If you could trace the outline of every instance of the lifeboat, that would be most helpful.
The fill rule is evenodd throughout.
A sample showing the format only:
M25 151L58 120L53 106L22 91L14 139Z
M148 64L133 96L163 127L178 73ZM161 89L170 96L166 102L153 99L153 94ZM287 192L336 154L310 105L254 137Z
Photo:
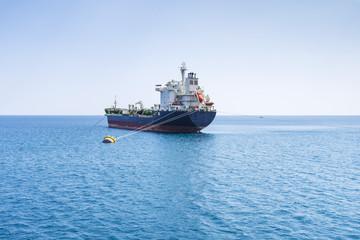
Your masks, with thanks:
M206 104L205 102L206 106L211 106L215 103L211 102L206 102Z
M114 137L108 136L103 139L103 143L115 143L116 141L116 139Z
M203 102L204 101L204 97L201 92L197 92L197 96L200 102Z

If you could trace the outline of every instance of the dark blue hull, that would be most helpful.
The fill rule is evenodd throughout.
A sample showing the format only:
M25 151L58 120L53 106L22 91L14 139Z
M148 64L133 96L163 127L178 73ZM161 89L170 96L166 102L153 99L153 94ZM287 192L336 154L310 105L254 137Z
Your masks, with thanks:
M126 129L148 131L160 132L183 133L195 133L208 126L212 122L216 115L216 111L196 111L192 112L184 111L157 111L151 116L128 116L116 114L106 114L108 121L109 127L116 128L121 128Z

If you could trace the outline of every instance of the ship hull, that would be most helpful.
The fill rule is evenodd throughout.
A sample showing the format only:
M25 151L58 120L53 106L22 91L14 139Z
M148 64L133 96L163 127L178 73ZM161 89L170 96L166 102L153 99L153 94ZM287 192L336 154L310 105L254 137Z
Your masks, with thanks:
M159 111L155 112L153 116L128 116L112 114L106 114L108 121L108 126L112 128L117 128L134 130L143 131L160 132L173 133L195 133L199 132L206 127L212 122L216 115L216 111L197 111L193 112L183 111Z

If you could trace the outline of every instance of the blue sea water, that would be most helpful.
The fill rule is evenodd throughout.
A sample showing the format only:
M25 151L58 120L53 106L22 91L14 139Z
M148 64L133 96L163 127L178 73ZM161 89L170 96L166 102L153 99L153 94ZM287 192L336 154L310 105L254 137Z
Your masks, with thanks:
M0 239L360 239L360 116L322 117L264 117L218 116L213 123L200 134L168 134L141 132L120 140L114 144L102 144L102 139L107 135L120 136L130 132L126 130L108 128L105 120L94 126L101 116L0 116Z

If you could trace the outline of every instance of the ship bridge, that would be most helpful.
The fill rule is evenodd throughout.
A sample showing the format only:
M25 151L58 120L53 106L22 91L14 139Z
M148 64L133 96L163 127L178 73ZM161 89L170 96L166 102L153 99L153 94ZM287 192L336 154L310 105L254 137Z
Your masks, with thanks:
M199 80L194 72L189 72L185 79L186 66L184 62L180 68L182 76L182 80L178 81L172 80L166 83L163 87L158 85L155 90L160 92L160 109L172 111L173 110L198 110L213 111L214 109L213 104L210 100L209 96L204 97L204 92L199 85Z

